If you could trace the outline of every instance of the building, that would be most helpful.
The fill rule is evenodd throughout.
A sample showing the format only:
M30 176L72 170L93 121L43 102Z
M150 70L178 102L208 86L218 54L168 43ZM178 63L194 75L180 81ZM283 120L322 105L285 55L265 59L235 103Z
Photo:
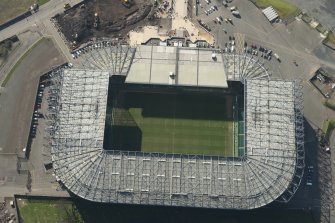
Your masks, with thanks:
M285 202L289 201L299 186L304 166L302 95L300 84L294 81L271 80L267 70L254 57L244 54L226 54L212 49L186 48L163 46L139 46L133 49L125 45L115 47L103 47L86 54L82 66L71 69L58 69L53 72L53 84L50 90L54 103L49 110L55 117L50 134L52 145L52 161L56 175L69 190L80 197L97 202L212 208L231 209L252 209L266 205L276 200ZM241 132L240 144L245 153L241 157L228 157L182 154L151 153L111 150L104 150L103 143L109 78L114 75L123 76L126 83L146 85L159 85L181 87L210 88L226 88L229 82L242 82L244 86L244 126Z

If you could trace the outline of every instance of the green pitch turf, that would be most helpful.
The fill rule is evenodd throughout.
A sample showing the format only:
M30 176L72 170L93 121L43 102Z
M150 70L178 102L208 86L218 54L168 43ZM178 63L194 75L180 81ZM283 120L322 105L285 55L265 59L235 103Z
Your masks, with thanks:
M123 109L117 108L113 109L113 127L114 147L120 148L124 147L128 150L134 150L139 147L144 152L156 152L186 154L199 154L225 156L234 156L233 139L232 102L225 95L219 96L195 94L171 94L149 93L131 92L133 93L126 93L123 99Z

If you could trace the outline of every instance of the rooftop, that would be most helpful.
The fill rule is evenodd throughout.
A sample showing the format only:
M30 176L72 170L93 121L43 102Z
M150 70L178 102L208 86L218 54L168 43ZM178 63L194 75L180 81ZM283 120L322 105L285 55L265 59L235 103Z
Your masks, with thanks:
M112 150L104 150L103 143L109 76L115 74L126 75L125 70L106 66L110 62L106 59L96 70L82 69L69 69L54 70L50 97L56 99L51 109L55 116L51 134L53 166L56 174L68 189L77 195L86 199L99 202L160 205L236 209L250 209L263 206L277 199L288 191L288 198L282 198L286 201L294 194L300 181L291 186L298 168L303 168L303 132L302 97L299 83L293 81L269 80L265 69L260 66L257 61L245 55L231 55L221 54L216 57L225 62L196 61L198 73L201 62L220 64L207 74L219 70L219 66L224 66L221 70L229 70L231 77L244 83L244 120L245 126L243 130L246 152L244 157L227 157L181 154L149 153ZM189 75L186 68L181 72L179 64L183 67L183 60L178 59L176 64L175 58L188 58L184 64L194 63L188 59L192 54L212 57L210 51L197 49L146 47L140 46L135 54L128 54L131 50L107 49L99 53L99 57L90 57L88 61L94 58L97 65L102 57L109 56L120 68L124 61L129 61L129 55L134 55L133 64L129 63L129 72L127 78L138 76L131 83L160 84L170 83L149 78L155 74L159 75L171 65L178 71L177 76ZM135 72L143 63L136 61L138 57L149 63L158 69L155 73L150 70ZM150 55L156 55L154 61ZM159 61L164 65L161 69ZM164 54L164 50L169 52ZM183 54L175 53L179 51ZM226 78L222 79L226 83Z
M225 73L222 55L214 52L208 49L192 48L186 48L167 46L153 46L141 45L136 48L136 52L126 79L126 83L158 84L163 85L197 86L200 87L216 87L227 88L227 79Z

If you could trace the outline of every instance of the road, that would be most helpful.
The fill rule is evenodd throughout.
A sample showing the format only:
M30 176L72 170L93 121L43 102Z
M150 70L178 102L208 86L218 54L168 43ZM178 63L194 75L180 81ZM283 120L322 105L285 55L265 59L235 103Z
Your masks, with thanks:
M61 35L54 26L50 19L52 17L58 13L65 11L63 7L65 2L69 2L72 5L77 4L83 0L62 0L58 1L52 0L47 3L41 6L38 12L37 12L31 16L24 20L22 20L8 27L0 32L0 41L1 41L14 35L17 35L25 32L28 30L36 30L44 36L52 38L57 44L56 45L60 52L64 55L68 62L74 62L68 48L65 43ZM10 66L0 72L0 80L3 79L3 75L10 70L12 66L16 63L17 60L10 61Z
M24 20L22 20L8 27L1 31L0 32L0 41L4 40L5 39L14 35L22 32L28 28L36 25L37 22L41 21L48 20L55 15L64 11L64 3L68 2L72 5L76 4L82 1L83 0L52 0L47 3L41 6L38 12L37 12L31 16Z
M16 193L26 194L25 188L27 175L23 173L19 175L16 171L16 152L20 157L24 157L23 148L27 146L27 140L29 136L32 115L34 110L34 106L40 75L48 71L51 67L63 64L66 60L57 49L53 41L46 39L37 45L23 61L16 68L11 79L1 93L0 100L0 191L1 196L11 196ZM31 155L29 160L24 160L26 169L30 171L32 178L32 189L31 194L63 196L63 191L58 191L57 184L53 176L49 173L45 173L44 168L45 155L43 143L44 135L40 133L40 129L44 129L44 120L42 117L38 122L39 128L36 137L32 141ZM3 176L6 182L1 182ZM28 33L29 34L32 36L35 34ZM42 113L44 111L38 110Z

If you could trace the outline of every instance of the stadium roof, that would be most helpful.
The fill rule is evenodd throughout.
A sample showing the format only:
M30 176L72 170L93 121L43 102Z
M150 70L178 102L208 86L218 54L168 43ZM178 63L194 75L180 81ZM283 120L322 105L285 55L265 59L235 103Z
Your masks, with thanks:
M264 74L252 75L259 70L245 65L239 68L231 62L239 58L238 64L247 64L251 62L258 67L258 63L246 56L223 55L226 70L240 70L243 74L231 74L244 83L245 91L245 126L244 130L245 138L246 155L240 158L197 155L132 152L113 150L104 150L102 143L106 105L108 89L108 77L114 69L109 71L77 69L73 70L60 69L54 71L53 85L51 89L58 101L55 105L54 131L50 132L52 143L52 159L55 173L68 189L77 195L86 199L98 202L140 204L197 207L233 209L250 209L263 206L275 200L284 193L294 194L298 184L291 186L297 173L297 168L303 168L303 118L301 112L301 96L299 86L295 81L289 81L271 80L264 78ZM117 54L122 51L112 50Z
M91 147L94 142L94 147L100 148L103 143L104 132L107 101L108 86L109 76L109 72L69 69L71 70L64 70L63 77L63 81L60 95L62 95L61 100L61 108L58 114L60 121L58 127L64 131L59 131L57 136L58 140L67 140L71 139L71 142L66 142L70 145L75 146L89 146ZM68 131L69 126L72 130ZM92 138L96 139L93 143ZM69 132L71 136L67 135Z
M225 74L222 55L215 53L210 49L188 48L165 46L155 46L139 45L136 49L133 61L126 79L126 83L136 83L151 84L170 85L193 86L210 87L227 87L227 79ZM171 73L174 77L170 77Z

